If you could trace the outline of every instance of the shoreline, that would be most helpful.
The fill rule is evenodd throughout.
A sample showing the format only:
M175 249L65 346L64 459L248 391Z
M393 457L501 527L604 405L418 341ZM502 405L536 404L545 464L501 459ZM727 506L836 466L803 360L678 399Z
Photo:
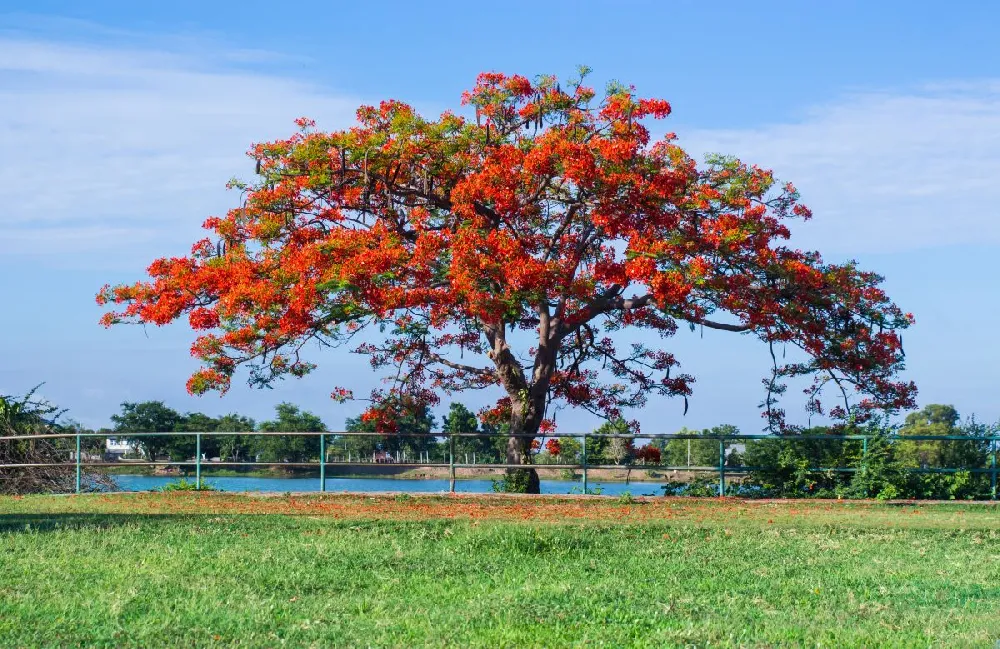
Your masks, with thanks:
M334 465L326 465L326 478L363 479L374 478L392 480L449 480L449 470L447 466L418 468L387 465L374 465L370 467L351 467L340 470ZM641 482L686 482L697 476L699 472L647 469L588 469L588 481L624 483ZM202 465L201 477L235 477L277 479L297 478L318 479L318 468L274 468L239 470L220 468ZM158 467L124 465L113 467L101 467L109 475L129 475L149 477L166 477L189 478L196 474L192 467L184 467L174 471L164 471ZM582 470L550 469L535 464L540 479L569 482L582 480ZM460 468L455 470L456 481L473 480L485 480L501 477L503 469Z

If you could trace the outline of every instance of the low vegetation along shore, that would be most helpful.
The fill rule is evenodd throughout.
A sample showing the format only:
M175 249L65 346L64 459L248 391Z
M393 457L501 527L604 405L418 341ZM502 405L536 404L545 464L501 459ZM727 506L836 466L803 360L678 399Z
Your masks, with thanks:
M0 497L0 646L185 646L564 646L574 643L611 646L821 645L826 646L991 646L1000 635L1000 510L990 505L890 505L865 502L751 502L732 500L493 496L256 496L215 493Z
M330 478L371 478L409 480L432 479L449 479L449 470L447 466L427 467L402 467L375 464L370 466L339 467L335 465L326 465L326 475ZM597 482L639 482L663 480L688 480L697 474L693 472L656 469L588 469L588 479ZM301 478L318 478L318 468L306 467L284 467L278 466L243 469L214 467L207 463L202 465L202 476L207 477ZM123 463L115 467L101 467L102 472L112 475L145 475L194 476L195 470L191 467L152 467ZM483 468L456 468L456 480L481 480L502 476L502 470ZM553 469L536 466L541 480L581 480L581 470Z

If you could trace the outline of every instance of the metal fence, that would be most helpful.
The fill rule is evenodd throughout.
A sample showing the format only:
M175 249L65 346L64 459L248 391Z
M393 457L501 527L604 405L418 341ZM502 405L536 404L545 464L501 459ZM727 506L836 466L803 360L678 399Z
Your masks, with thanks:
M864 469L864 459L868 454L869 441L876 438L897 441L915 442L924 441L943 442L956 441L979 442L989 446L989 467L934 467L906 468L911 473L953 473L964 472L990 475L990 497L996 500L999 469L997 463L1000 446L1000 435L990 436L949 435L945 436L916 435L898 436L854 435L764 435L630 434L556 433L545 435L514 435L523 438L569 438L581 440L580 463L562 463L526 464L456 462L455 439L467 438L507 439L512 435L491 435L480 433L404 433L392 434L344 431L338 432L267 432L261 431L233 432L229 431L181 432L161 432L94 433L86 432L0 436L0 441L55 439L73 439L75 444L71 463L14 463L0 464L0 469L75 466L75 490L80 493L82 470L87 467L108 467L123 466L123 461L83 461L81 451L83 438L139 438L149 436L187 436L195 438L195 459L186 461L127 461L127 466L195 466L195 485L200 490L202 483L202 467L249 466L318 467L320 492L326 491L326 470L327 466L348 467L371 466L372 462L358 461L328 461L327 438L374 437L380 440L406 438L427 438L447 441L447 462L431 462L429 452L416 462L394 462L393 466L409 468L445 467L449 469L450 493L455 491L456 469L471 468L500 469L537 468L581 470L582 493L588 494L588 469L606 469L627 470L642 469L718 473L718 495L725 495L727 475L739 475L773 468L726 464L727 446L758 440L776 440L789 442L812 441L861 441L861 466L810 467L804 470L811 473L853 473ZM719 445L719 466L693 466L643 463L605 464L588 462L587 440L615 438L633 440L716 440ZM251 437L319 437L319 460L310 462L206 461L202 459L202 438L244 436Z

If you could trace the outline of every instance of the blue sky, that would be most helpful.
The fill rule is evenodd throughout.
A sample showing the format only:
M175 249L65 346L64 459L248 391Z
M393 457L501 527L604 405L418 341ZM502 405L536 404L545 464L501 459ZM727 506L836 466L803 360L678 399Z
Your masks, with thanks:
M93 296L102 284L139 279L151 258L185 253L206 216L221 213L237 201L223 186L230 177L252 172L244 153L251 142L287 136L296 116L309 115L330 130L348 125L357 105L393 96L432 114L453 106L481 70L569 75L580 62L593 67L595 85L612 78L634 84L641 94L669 99L675 110L666 125L694 155L721 150L774 169L779 178L795 182L816 218L795 231L795 244L821 250L831 261L853 258L885 275L890 295L918 321L905 335L909 377L920 386L920 403L948 403L988 421L1000 417L995 397L1000 359L993 330L998 314L993 266L1000 248L997 201L991 195L1000 174L1000 50L994 37L1000 6L989 2L716 2L607 2L411 3L116 2L0 2L0 214L0 286L6 305L0 309L0 393L19 393L45 380L42 392L86 425L103 426L122 400L161 399L181 411L244 412L262 420L284 399L318 412L332 429L360 411L359 404L336 405L327 398L330 386L350 377L362 391L376 382L364 359L333 351L315 356L321 370L305 379L258 392L238 382L226 397L188 397L182 385L195 366L187 352L192 336L184 327L101 329ZM670 344L686 370L699 378L687 417L678 402L656 401L637 415L648 433L733 422L749 433L760 429L761 380L769 364L768 350L750 338L710 332L677 336ZM596 422L584 413L560 413L561 429L589 428ZM789 395L790 419L802 419L801 403Z

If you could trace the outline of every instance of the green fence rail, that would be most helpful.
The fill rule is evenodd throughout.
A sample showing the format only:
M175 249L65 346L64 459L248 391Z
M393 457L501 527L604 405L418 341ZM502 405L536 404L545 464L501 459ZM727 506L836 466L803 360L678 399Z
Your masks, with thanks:
M449 474L449 491L455 492L456 470L465 468L498 469L540 468L582 470L582 493L588 494L588 469L632 470L637 469L718 473L719 496L725 495L727 474L744 474L773 468L726 464L727 446L757 440L775 440L791 442L812 441L862 441L862 462L860 466L808 467L805 471L811 473L851 473L863 470L870 440L876 438L894 442L932 441L936 442L963 441L989 444L989 467L916 467L904 469L911 473L967 473L989 474L991 498L996 500L999 468L1000 436L930 435L885 436L865 435L737 435L556 433L545 435L492 435L481 433L398 433L390 434L346 431L296 432L171 431L167 432L92 433L86 432L0 436L0 441L55 439L75 439L75 451L72 463L0 463L0 469L72 466L75 470L75 491L80 494L82 470L86 467L144 466L195 466L196 488L202 487L202 468L204 464L215 467L251 466L316 467L319 471L321 492L326 491L326 468L331 465L340 467L369 466L376 462L354 461L327 461L327 438L374 437L381 440L404 438L429 438L436 441L447 439L448 462L431 462L429 452L417 462L392 462L393 466L410 468L431 467L447 467ZM719 444L719 466L666 465L657 463L595 464L588 461L587 440L615 438L633 440L717 440ZM580 463L515 464L484 462L456 462L455 439L470 438L506 439L510 437L534 439L543 438L569 438L581 440ZM202 461L202 437L319 436L320 457L316 462ZM194 436L196 444L195 460L181 461L109 461L95 462L82 460L82 440L86 438L139 438L148 436Z

